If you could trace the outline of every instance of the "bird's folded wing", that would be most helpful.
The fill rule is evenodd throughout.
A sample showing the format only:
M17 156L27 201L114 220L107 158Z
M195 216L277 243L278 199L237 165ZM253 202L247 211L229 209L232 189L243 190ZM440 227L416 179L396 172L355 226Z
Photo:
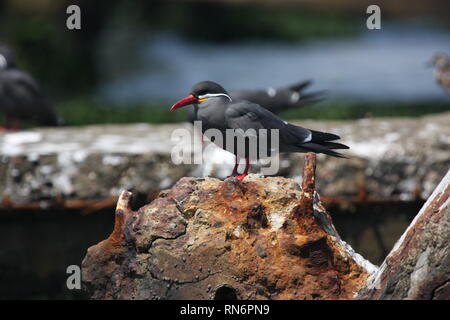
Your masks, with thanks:
M7 73L9 82L11 86L16 92L13 93L17 95L23 95L25 91L29 95L34 99L39 98L39 99L43 98L40 87L36 81L28 74L19 70L9 70Z
M23 71L14 69L2 72L0 81L3 86L1 99L8 99L9 102L15 109L14 113L24 119L39 118L42 124L57 125L58 121L58 118L55 111L44 96L38 83L34 80L32 76Z
M241 101L230 105L225 112L225 118L229 128L246 130L251 129L259 130L260 129L281 129L286 124L272 113L256 104L246 101Z
M311 133L308 129L296 126L293 130L293 126L282 120L268 110L256 104L246 101L242 101L230 105L225 112L225 117L228 127L234 129L241 129L244 131L251 129L258 131L261 129L278 129L280 140L286 143L296 143L305 141L310 137Z

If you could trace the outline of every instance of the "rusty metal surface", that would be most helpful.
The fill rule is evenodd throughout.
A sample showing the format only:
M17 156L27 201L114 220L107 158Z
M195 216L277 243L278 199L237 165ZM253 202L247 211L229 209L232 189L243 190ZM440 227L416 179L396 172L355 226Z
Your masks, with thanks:
M304 163L302 179L302 194L300 202L300 208L303 213L312 217L314 213L313 203L314 201L315 186L315 182L316 160L317 162L316 154L310 152L305 155L304 159Z
M131 210L129 203L130 194L124 192L118 201L114 231L109 238L90 248L82 264L84 285L93 299L214 299L226 292L231 292L239 299L351 299L375 268L341 241L332 224L330 217L314 194L313 174L314 156L308 155L306 190L313 195L304 202L305 194L295 181L279 177L264 177L252 174L241 181L232 177L225 180L183 178L171 189L161 192L157 199L136 211ZM302 209L306 202L308 206L308 212Z

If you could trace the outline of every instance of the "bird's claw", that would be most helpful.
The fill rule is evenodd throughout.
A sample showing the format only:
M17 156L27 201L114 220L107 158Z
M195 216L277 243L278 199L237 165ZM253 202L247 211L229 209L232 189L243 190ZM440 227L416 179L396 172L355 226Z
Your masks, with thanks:
M237 173L233 173L229 176L228 177L228 178L232 177L236 178L240 180L242 180L249 174L241 174Z

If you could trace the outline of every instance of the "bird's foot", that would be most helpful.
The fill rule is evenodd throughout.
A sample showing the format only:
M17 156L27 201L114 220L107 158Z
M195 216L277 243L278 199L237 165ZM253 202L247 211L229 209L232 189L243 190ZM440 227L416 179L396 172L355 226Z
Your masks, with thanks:
M235 176L237 179L242 180L248 175L246 174L243 174Z
M240 175L239 173L235 172L234 172L229 176L226 178L235 177L236 177Z
M242 174L236 173L232 173L231 175L226 178L228 178L232 177L236 178L240 180L244 179L248 174Z

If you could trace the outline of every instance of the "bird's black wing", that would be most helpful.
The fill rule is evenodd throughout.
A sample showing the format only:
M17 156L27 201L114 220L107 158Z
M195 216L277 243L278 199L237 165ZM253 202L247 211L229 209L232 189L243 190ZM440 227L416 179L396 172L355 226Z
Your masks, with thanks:
M233 103L225 110L225 116L228 127L234 129L241 129L244 131L251 129L257 130L264 129L278 129L279 131L280 142L289 143L300 143L306 141L311 135L311 131L301 127L295 126L295 130L292 129L290 124L284 121L268 110L254 103L247 101L242 101Z
M30 99L36 100L37 99L43 99L40 86L38 84L28 73L16 69L10 70L7 72L11 86L17 87L17 94L22 97L26 93Z
M246 130L251 129L257 130L262 129L279 129L279 151L284 152L314 152L327 154L332 156L343 157L342 155L332 150L335 149L348 149L348 146L334 142L332 142L341 138L334 134L311 130L285 122L269 111L255 104L245 101L230 104L225 113L226 122L229 128Z

